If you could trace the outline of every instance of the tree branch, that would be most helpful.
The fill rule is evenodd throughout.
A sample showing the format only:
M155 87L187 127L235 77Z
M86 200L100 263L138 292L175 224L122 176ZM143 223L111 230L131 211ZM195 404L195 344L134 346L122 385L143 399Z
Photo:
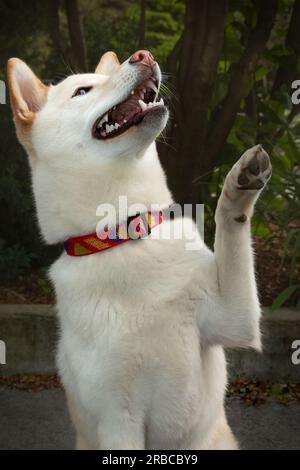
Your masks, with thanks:
M246 47L238 63L232 64L229 71L231 77L227 93L213 114L210 125L210 129L207 141L207 156L206 160L207 164L206 170L210 170L214 167L220 152L233 125L240 106L241 99L245 96L245 90L247 82L256 68L257 62L265 47L273 26L276 15L278 0L264 0L260 5L256 26L250 34Z
M274 96L276 92L280 90L281 86L285 84L290 84L296 78L295 76L297 63L299 62L300 56L300 35L299 31L300 23L300 0L295 0L292 13L288 31L285 43L286 47L292 51L293 55L291 63L289 67L285 66L279 66L276 75L273 85L271 95Z

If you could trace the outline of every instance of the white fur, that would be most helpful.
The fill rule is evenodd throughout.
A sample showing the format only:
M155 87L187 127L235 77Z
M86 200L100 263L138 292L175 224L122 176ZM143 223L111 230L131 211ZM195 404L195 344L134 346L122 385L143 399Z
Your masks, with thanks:
M260 311L254 279L249 220L257 191L246 191L242 194L236 190L237 172L255 151L256 147L246 153L226 178L225 187L231 196L229 201L222 192L216 215L216 246L213 254L197 236L198 251L186 251L186 240L149 238L130 242L110 250L89 256L72 258L63 253L51 268L50 275L55 287L60 327L58 350L58 367L67 394L71 416L77 431L77 448L106 449L236 449L237 444L226 421L224 406L226 371L223 347L260 347L259 322ZM124 98L142 77L143 69L125 62L110 77L97 74L75 75L50 89L46 105L37 113L31 133L31 167L37 211L43 236L48 243L62 241L69 237L94 231L97 223L96 208L102 202L118 205L118 195L126 195L129 203L139 202L149 207L153 202L163 207L173 202L157 156L154 140L166 123L166 113L155 122L149 120L110 141L102 142L91 138L91 126L97 117ZM76 86L94 85L93 90L84 97L70 98ZM238 223L233 219L243 213L248 215L247 223ZM180 220L164 222L160 228L167 231L169 224L179 224ZM193 222L187 219L185 223L193 229Z

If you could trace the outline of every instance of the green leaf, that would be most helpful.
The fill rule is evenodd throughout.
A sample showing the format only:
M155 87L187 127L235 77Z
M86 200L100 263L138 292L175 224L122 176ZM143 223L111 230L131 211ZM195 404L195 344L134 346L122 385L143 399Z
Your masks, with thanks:
M282 306L285 301L296 291L296 289L300 287L300 285L291 285L282 291L276 298L273 303L271 307L271 311L273 311L277 309Z
M268 71L269 70L265 67L261 66L262 67L259 67L255 73L255 80L258 81L259 81L267 75Z

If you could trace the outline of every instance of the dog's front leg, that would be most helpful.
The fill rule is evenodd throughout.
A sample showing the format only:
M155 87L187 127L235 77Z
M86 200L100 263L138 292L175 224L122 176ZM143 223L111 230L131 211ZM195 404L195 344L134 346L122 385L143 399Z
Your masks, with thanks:
M226 177L222 193L218 202L215 218L216 222L215 257L217 271L218 291L218 299L208 311L202 326L202 332L209 343L220 344L226 347L249 347L260 348L259 318L260 314L260 308L256 288L251 240L250 223L255 203L260 193L271 175L271 166L269 157L259 144L245 152Z

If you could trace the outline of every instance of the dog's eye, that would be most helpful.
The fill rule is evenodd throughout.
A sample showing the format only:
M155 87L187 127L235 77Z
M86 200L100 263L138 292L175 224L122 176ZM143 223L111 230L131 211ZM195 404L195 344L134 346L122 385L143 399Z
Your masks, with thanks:
M92 88L93 87L81 87L77 89L76 90L72 96L72 98L76 96L82 96L87 94Z

